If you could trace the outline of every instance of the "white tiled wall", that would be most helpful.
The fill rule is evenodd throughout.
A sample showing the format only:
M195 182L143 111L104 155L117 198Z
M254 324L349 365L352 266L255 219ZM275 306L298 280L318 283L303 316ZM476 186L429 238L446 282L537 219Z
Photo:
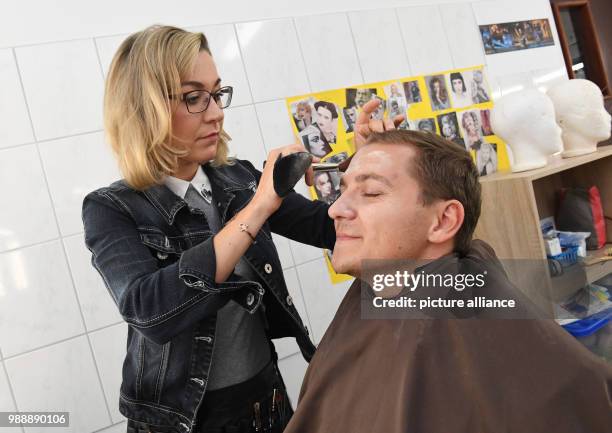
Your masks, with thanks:
M477 24L547 17L553 22L548 0L482 1L382 1L374 8L368 0L294 2L266 1L249 13L245 8L196 14L169 11L164 2L152 0L147 10L132 11L124 4L126 14L104 23L107 6L67 0L73 17L83 13L83 20L61 20L56 9L39 6L48 20L35 22L26 33L3 12L0 16L0 123L0 387L0 410L71 410L71 432L125 432L124 420L117 408L121 366L125 350L126 328L97 272L90 265L89 253L84 246L80 209L83 196L92 189L107 184L119 176L102 131L103 80L115 50L127 34L155 22L178 24L206 32L223 81L235 87L234 105L226 111L226 129L232 137L231 153L250 160L260 168L268 150L294 141L283 98L296 94L485 63L496 96L524 87L545 87L566 76L559 46L484 57ZM289 290L316 343L321 339L350 282L331 286L320 250L274 235ZM295 403L306 366L294 341L285 338L277 342L281 369ZM185 5L196 7L196 0L186 0ZM18 3L26 12L29 0ZM0 428L0 433L24 430ZM91 13L103 17L92 23ZM305 194L303 181L296 188Z

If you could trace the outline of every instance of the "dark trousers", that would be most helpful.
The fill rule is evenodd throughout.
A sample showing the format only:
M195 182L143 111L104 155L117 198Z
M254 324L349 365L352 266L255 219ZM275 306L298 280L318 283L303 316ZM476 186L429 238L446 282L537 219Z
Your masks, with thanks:
M191 433L281 433L289 421L293 413L282 378L275 363L271 361L264 369L252 378L239 384L217 390L206 392L198 413L196 423ZM128 419L127 433L180 433L177 429L171 427L150 425Z

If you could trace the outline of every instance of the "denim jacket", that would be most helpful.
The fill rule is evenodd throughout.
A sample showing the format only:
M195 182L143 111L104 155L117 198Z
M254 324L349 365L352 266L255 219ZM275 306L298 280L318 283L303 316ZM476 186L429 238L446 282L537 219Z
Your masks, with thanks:
M123 318L129 324L127 347L120 396L120 411L125 417L153 425L173 426L180 432L192 432L199 406L205 393L215 341L216 313L230 298L251 312L263 301L269 328L269 339L294 336L305 359L310 361L315 349L288 292L277 251L272 241L271 232L318 247L333 248L335 241L335 231L326 203L308 200L294 191L287 196L278 210L266 222L244 255L262 281L245 281L233 274L223 283L215 283L216 260L212 234L202 211L193 208L163 185L157 185L140 192L131 188L122 180L88 194L84 200L82 214L85 230L85 242L92 255L92 263L101 275ZM211 182L213 196L223 224L250 202L261 174L248 161L236 160L233 165L214 167L207 164L203 167Z

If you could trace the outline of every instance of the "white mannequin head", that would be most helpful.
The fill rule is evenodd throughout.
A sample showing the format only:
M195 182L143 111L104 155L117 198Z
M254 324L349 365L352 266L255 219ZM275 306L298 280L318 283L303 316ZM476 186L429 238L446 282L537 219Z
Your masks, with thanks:
M564 145L563 157L571 157L589 153L596 151L598 143L611 137L611 117L604 107L602 92L596 84L588 80L580 79L572 79L561 83L551 88L547 93L554 103L557 121L563 132L562 136Z
M491 114L491 124L493 131L507 143L511 150L513 158L512 164L512 172L518 172L542 167L547 164L547 157L562 150L561 131L555 120L554 106L549 97L535 89L527 89L504 96L496 102Z

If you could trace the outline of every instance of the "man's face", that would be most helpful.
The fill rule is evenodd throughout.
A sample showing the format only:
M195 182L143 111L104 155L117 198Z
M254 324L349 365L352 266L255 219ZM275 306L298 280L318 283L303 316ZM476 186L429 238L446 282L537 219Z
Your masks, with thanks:
M373 143L362 148L355 155L341 181L341 197L329 208L329 215L335 221L336 239L332 263L336 272L357 276L361 275L362 259L419 259L427 244L429 228L436 218L434 206L423 206L420 201L420 188L416 181L408 172L415 152L410 145L380 144Z
M320 129L325 133L329 133L333 132L332 129L332 114L329 110L324 107L320 106L317 110L317 118L316 122Z

